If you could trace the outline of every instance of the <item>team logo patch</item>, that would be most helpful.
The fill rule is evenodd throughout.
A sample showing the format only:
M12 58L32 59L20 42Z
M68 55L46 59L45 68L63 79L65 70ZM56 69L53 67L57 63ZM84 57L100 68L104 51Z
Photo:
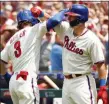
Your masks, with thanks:
M73 41L69 42L69 38L70 37L66 36L64 38L64 47L70 51L71 51L77 54L83 55L83 50L77 47L75 42Z

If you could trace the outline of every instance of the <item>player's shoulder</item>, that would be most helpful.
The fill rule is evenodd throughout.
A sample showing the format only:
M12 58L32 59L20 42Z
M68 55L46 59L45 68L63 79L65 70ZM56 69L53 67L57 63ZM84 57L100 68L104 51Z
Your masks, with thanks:
M44 30L42 29L46 29L46 21L42 21L44 22L40 22L31 27L32 32L33 32L37 33L35 32L39 33L37 32Z
M62 20L61 25L67 28L71 27L70 26L68 22L67 21L63 21Z
M99 39L95 33L93 31L89 30L88 29L88 33L87 31L89 41L94 42L99 41Z
M60 29L63 29L65 31L69 31L70 27L70 24L66 21L62 21L59 25L61 26L59 27L63 27Z
M20 39L19 38L25 35L26 28L25 30L25 28L20 30L19 30L9 39L8 44L12 44L16 41ZM27 30L28 30L28 29L27 28Z
M7 44L10 45L12 44L14 40L17 35L18 30L8 41Z
M70 26L68 22L66 21L62 21L61 24L64 25Z
M42 21L44 22L40 22L36 24L33 26L31 27L34 28L36 29L37 27L37 29L44 26L45 28L46 24L46 21Z

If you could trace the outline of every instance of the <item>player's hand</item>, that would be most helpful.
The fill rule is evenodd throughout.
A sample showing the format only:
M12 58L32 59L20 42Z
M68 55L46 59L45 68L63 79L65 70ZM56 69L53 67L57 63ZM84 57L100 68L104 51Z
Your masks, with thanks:
M98 96L97 100L102 99L103 103L104 104L108 104L108 95L106 90L106 86L101 86L99 91L98 92Z
M39 6L35 6L37 7L33 7L32 6L31 11L33 15L33 16L37 18L38 17L43 17L44 15L43 11L42 10Z

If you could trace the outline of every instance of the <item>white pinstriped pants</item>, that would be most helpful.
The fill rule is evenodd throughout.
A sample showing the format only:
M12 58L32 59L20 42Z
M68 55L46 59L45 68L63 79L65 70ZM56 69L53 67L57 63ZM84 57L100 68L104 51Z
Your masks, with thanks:
M92 75L84 75L82 76L70 79L66 79L65 77L64 82L62 93L62 104L97 104L97 92L96 87L95 80Z
M13 74L10 80L9 85L9 89L13 103L14 104L39 104L39 90L37 86L37 79L35 78L31 78L28 74L27 79L28 80L24 80L20 77L17 81L16 78L17 74Z

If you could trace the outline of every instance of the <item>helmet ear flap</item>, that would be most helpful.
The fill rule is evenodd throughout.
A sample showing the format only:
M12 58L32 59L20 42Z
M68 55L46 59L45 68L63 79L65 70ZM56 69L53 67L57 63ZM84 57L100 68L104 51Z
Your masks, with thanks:
M77 19L78 19L80 23L85 23L86 21L84 17L85 16L78 16Z

